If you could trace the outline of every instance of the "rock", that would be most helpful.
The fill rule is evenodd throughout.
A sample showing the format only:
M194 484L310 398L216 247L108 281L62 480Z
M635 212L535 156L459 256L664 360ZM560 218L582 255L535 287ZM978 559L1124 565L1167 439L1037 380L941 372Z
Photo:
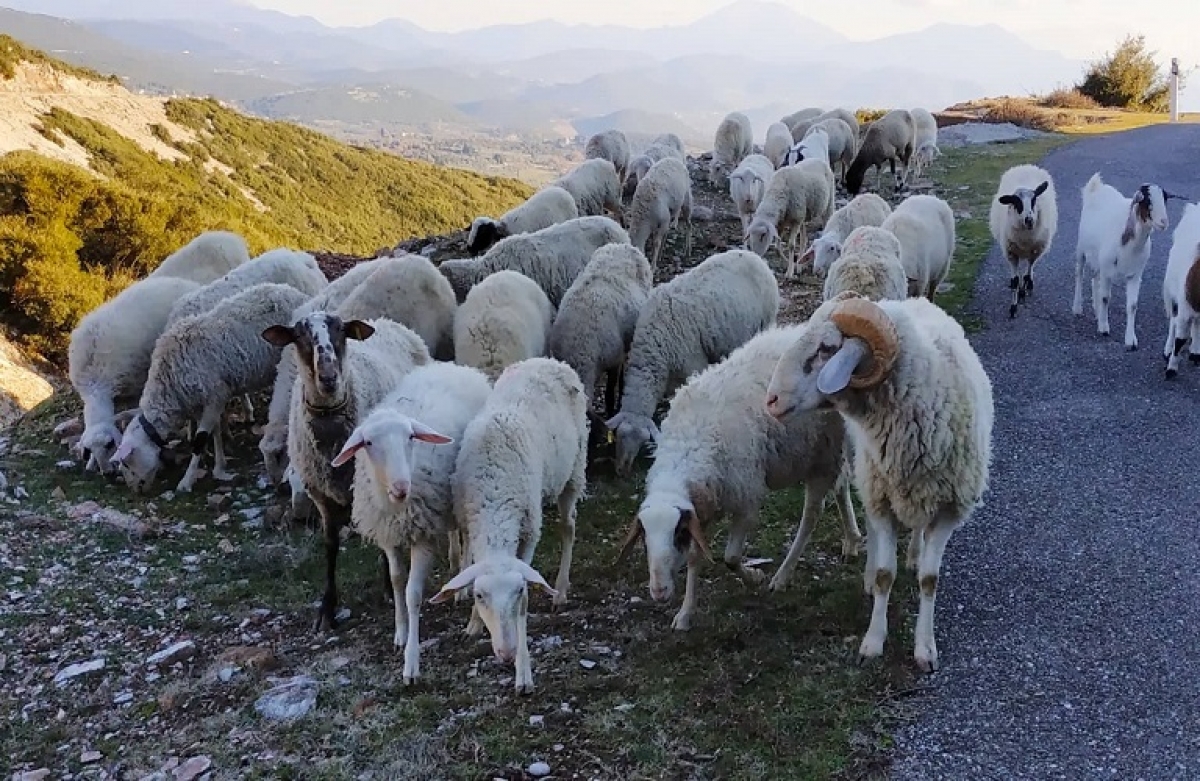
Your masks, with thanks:
M45 767L40 769L14 774L12 777L13 781L42 781L51 775L51 771Z
M23 486L17 486L12 489L12 497L18 500L25 500L29 498L29 494Z
M218 547L221 552L228 554L232 554L236 552L237 548L231 541L226 538L221 538L218 543Z
M54 682L61 687L71 680L82 675L103 669L106 661L102 658L98 658L87 661L70 665L57 673L54 677Z
M225 650L219 657L219 661L225 664L259 670L270 670L278 666L278 660L273 651L269 648L261 646L233 646Z
M82 434L83 428L82 421L77 416L66 420L55 426L52 433L57 437L68 437Z
M231 667L223 667L218 674L218 678L223 682L227 683L232 679L235 673L235 668Z
M175 602L176 610L181 611L188 609L189 605L189 601L184 597L178 597Z
M597 663L595 661L587 659L580 659L580 665L585 669L591 670L596 667Z
M318 683L308 675L298 675L281 683L264 693L255 703L255 710L265 718L276 721L290 721L303 717L315 706L318 692Z
M103 757L103 753L93 750L85 751L81 754L80 759L81 764L91 764L100 761Z
M201 755L201 756L192 757L175 769L173 774L176 781L192 781L208 770L213 763L209 757Z
M61 460L57 461L55 465L58 470L66 471L73 470L76 466L76 462L71 460Z
M138 538L151 537L154 533L154 529L144 522L134 517L111 508L101 507L97 502L89 500L69 508L66 513L70 519L76 521L87 520L96 523L101 523L112 527Z
M530 765L527 770L530 775L540 778L549 775L551 771L549 764L544 762L535 762Z
M121 692L114 696L112 701L114 705L122 705L131 702L133 699L133 694L127 691L125 692Z
M66 494L64 490L61 486L56 486L50 494L51 499L57 502L62 502L66 500Z
M194 642L189 640L177 642L147 658L145 664L149 666L167 665L192 658L197 650Z
M207 497L207 506L211 509L222 511L226 509L230 506L232 500L229 494L213 493Z
M542 715L531 715L529 718L529 725L537 727L544 726L544 721L545 717Z

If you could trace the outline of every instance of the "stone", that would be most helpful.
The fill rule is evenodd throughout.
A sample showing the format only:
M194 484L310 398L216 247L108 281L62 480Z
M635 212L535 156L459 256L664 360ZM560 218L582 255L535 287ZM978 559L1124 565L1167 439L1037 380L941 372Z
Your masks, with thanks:
M98 658L87 661L70 665L57 673L54 677L54 682L60 687L65 685L71 680L82 675L103 669L106 661L102 658Z
M264 693L254 704L255 710L265 718L275 721L291 721L303 717L315 706L318 693L318 682L306 675L299 675L286 680Z
M82 752L80 759L81 764L89 764L97 762L103 758L103 754L101 752L92 750Z
M146 661L147 666L167 665L192 658L197 650L194 642L189 640L176 642L170 646L151 655Z
M543 762L533 762L528 768L528 773L532 776L539 778L549 775L551 771L550 764Z
M262 646L233 646L226 649L219 658L220 662L228 665L244 667L257 670L269 670L278 667L278 659L270 648Z
M212 762L209 757L201 755L189 759L174 770L173 774L175 781L193 781L211 768Z

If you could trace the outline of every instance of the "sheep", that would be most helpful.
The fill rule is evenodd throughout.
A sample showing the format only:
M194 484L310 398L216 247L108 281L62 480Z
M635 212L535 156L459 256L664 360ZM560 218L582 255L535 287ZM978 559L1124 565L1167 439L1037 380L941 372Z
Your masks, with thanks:
M1002 176L990 208L989 225L992 238L999 246L1011 268L1010 288L1013 292L1009 311L1010 319L1015 317L1018 306L1033 289L1032 270L1035 263L1049 252L1057 229L1057 214L1056 191L1050 173L1037 165L1023 164L1008 169Z
M753 215L761 202L775 173L776 166L765 155L751 154L745 158L730 176L730 193L741 220L743 233L747 230Z
M811 263L814 273L824 273L840 255L843 242L855 228L866 226L880 227L892 211L890 204L875 193L863 193L853 198L846 204L833 213L821 234L813 240L799 260L802 265Z
M575 278L598 248L611 243L630 244L629 234L613 220L599 215L577 218L532 233L513 236L501 241L480 258L445 260L438 267L439 272L449 280L459 303L464 301L470 288L491 273L506 269L518 271L537 282L556 307Z
M773 169L781 167L793 143L789 127L784 122L776 122L768 127L762 154L772 163Z
M741 111L728 113L717 128L714 139L714 147L709 167L709 177L712 184L720 189L724 184L724 180L733 169L749 154L753 151L753 133L750 121Z
M830 119L837 119L843 121L850 129L856 146L860 133L860 127L857 117L855 113L843 108L835 108L822 113L813 118L813 126L819 125Z
M128 486L136 493L144 492L154 481L168 436L190 421L196 421L190 464L175 490L189 493L202 473L202 455L211 438L214 450L213 478L226 482L235 477L228 471L220 424L227 403L237 395L251 393L271 384L281 351L263 343L257 336L261 329L289 314L309 297L289 285L263 282L222 301L208 311L180 319L163 333L155 345L147 380L138 405L139 413L127 428L112 460L119 466Z
M1174 231L1163 283L1163 297L1168 326L1163 353L1166 363L1166 379L1172 379L1178 374L1179 362L1184 346L1190 342L1189 359L1194 364L1200 364L1200 253L1200 206L1188 202Z
M913 182L917 180L923 172L926 166L930 164L941 154L937 144L938 129L937 121L929 111L923 108L912 108L910 113L914 121L914 152L911 162L910 172Z
M801 237L799 254L806 252L808 230L824 226L833 212L835 189L833 173L828 164L821 159L809 159L777 171L744 234L747 247L763 258L772 244L778 242L780 255L788 261L784 279L791 279L796 275L797 256L797 237Z
M888 162L894 179L894 188L897 193L906 187L907 168L914 149L915 135L915 125L911 113L904 109L894 109L869 125L858 151L844 178L846 189L852 196L861 192L866 172L872 167L876 168L881 179L883 162ZM901 163L901 172L896 171L897 162Z
M746 250L732 250L711 256L693 268L654 288L638 315L626 369L626 379L619 412L604 424L616 435L616 472L627 476L641 448L659 435L652 417L660 400L694 373L723 358L777 320L780 297L778 283L764 259Z
M682 223L685 227L685 254L690 254L692 233L691 215L692 205L691 182L686 165L674 157L667 157L654 164L638 184L630 207L628 220L630 243L648 256L652 269L656 269L664 248L668 232Z
M763 404L770 378L783 352L801 337L805 324L767 329L730 354L725 360L694 375L672 398L646 481L646 492L619 554L623 558L640 537L645 542L652 599L667 602L674 595L674 574L686 561L688 570L684 600L671 625L674 630L689 630L696 606L701 554L711 559L704 530L722 515L730 515L730 528L723 562L748 586L759 585L766 576L742 561L747 535L757 527L760 510L768 492L804 484L805 507L789 553L770 583L771 592L783 591L818 519L827 495L837 486L835 497L843 527L843 556L854 555L862 540L853 510L848 481L838 479L843 471L845 427L839 414L831 411L792 416L785 424L768 414Z
M527 639L528 585L533 584L549 593L555 606L565 605L568 594L576 518L576 504L586 493L587 428L584 390L576 374L565 364L550 358L532 358L509 367L498 379L481 412L465 427L456 463L453 484L454 511L460 527L467 529L471 563L447 582L430 601L440 603L467 586L473 586L476 613L488 630L497 659L515 662L515 690L522 695L534 691ZM553 589L531 564L542 530L542 504L549 499L556 499L561 535L561 561Z
M265 283L287 284L310 296L314 296L327 286L328 282L313 256L308 253L278 247L240 265L221 277L182 297L175 305L169 317L168 325L182 318L207 311L218 303L255 285Z
M630 158L630 147L626 136L621 130L611 129L591 135L585 145L585 158L592 159L596 158L605 159L613 163L619 179L623 181L626 175Z
M649 171L653 164L667 157L674 157L682 162L686 162L682 141L674 134L669 133L657 137L644 152L631 160L629 164L623 186L622 197L625 200L631 199L641 178Z
M579 376L590 408L596 385L602 375L606 378L606 418L615 415L619 380L622 375L639 314L653 287L653 273L644 253L629 245L609 245L599 249L565 294L552 325L548 342L549 355L569 365Z
M887 634L887 606L895 578L897 533L900 526L913 530L906 563L917 572L921 595L915 630L914 661L928 673L938 669L933 612L944 549L953 531L968 519L988 488L994 414L992 383L960 325L939 307L923 298L874 302L846 294L817 308L800 338L782 354L767 389L767 412L784 422L791 415L832 407L845 419L855 460L854 473L867 521L867 558L863 587L873 595L872 620L859 648L860 661L880 657Z
M224 231L210 231L201 234L162 261L149 277L167 277L187 279L203 285L213 281L251 259L245 240L235 233Z
M291 464L320 515L326 555L325 587L314 628L319 633L336 627L337 602L336 566L340 545L340 529L350 521L353 469L346 464L334 467L332 462L357 424L415 368L430 363L429 351L420 337L408 327L382 317L369 320L346 320L328 311L317 311L295 320L292 326L276 324L263 330L260 338L280 349L295 344L298 368L289 416L288 453Z
M1109 301L1113 283L1124 279L1126 304L1125 347L1131 351L1138 349L1135 321L1142 276L1152 248L1151 230L1165 231L1170 225L1165 201L1179 197L1152 183L1142 184L1131 197L1125 197L1095 173L1082 189L1082 202L1075 255L1075 283L1072 311L1075 316L1082 315L1082 281L1085 262L1092 275L1092 299L1098 334L1107 337L1110 332L1108 317Z
M790 129L795 125L803 121L811 120L824 113L824 110L818 107L809 107L797 111L781 118L780 121Z
M564 188L552 185L540 190L496 220L486 217L477 217L470 227L467 240L467 250L472 257L476 257L504 238L514 235L533 232L580 216L574 197Z
M419 612L425 584L437 550L459 533L453 510L452 479L463 431L486 402L492 388L487 378L477 370L449 363L434 363L416 368L353 430L331 465L337 467L355 458L351 520L356 532L380 547L386 555L393 594L395 622L393 646L404 650L403 683L411 686L420 676ZM409 548L409 567L401 557L401 546ZM462 563L451 560L452 569Z
M470 291L455 318L453 329L456 362L479 369L493 380L508 366L525 359L545 355L548 335L554 318L554 308L540 287L532 280L517 271L503 270L489 276Z
M813 123L801 145L802 152L804 148L803 142L820 130L825 134L825 149L831 168L835 168L840 162L843 179L857 152L857 136L854 129L842 119L836 116Z
M68 354L68 376L83 405L83 430L79 443L86 469L95 466L102 474L110 474L115 468L110 459L121 442L122 432L116 422L116 403L118 399L132 399L140 396L146 382L156 341L165 329L171 309L182 297L201 288L200 284L192 280L167 276L150 276L133 284L83 317L70 335Z
M900 258L907 280L907 289L909 297L924 296L933 302L938 287L946 277L952 262L956 239L955 221L952 209L946 201L931 195L913 195L901 202L885 220L882 227L896 236L901 246Z
M685 147L681 138L676 133L665 133L657 136L651 141L651 146L660 148L667 151L673 150L672 156L676 156L683 160L685 153Z
M821 160L830 163L830 139L827 129L823 128L811 128L802 139L794 144L785 156L785 167L789 167L807 159Z
M593 158L585 161L551 184L566 190L575 200L579 217L604 215L606 211L620 220L622 214L621 191L621 182L617 174L617 170L613 163L605 159Z
M885 299L900 300L906 298L909 291L909 285L902 262L903 252L902 242L891 231L870 225L854 229L846 240L842 254L830 267L824 283L823 294L824 300L830 300L845 291L853 291L866 298L876 300Z

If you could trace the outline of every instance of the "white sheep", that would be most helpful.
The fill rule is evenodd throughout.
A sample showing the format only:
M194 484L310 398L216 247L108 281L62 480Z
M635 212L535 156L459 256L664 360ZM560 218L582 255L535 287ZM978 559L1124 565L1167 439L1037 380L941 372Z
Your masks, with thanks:
M490 249L495 243L509 236L536 231L580 216L574 196L562 187L552 185L536 192L525 201L494 220L488 217L477 217L470 227L467 239L467 250L473 258Z
M835 184L832 170L824 160L810 158L776 172L744 235L747 247L764 258L772 244L778 243L780 254L787 262L784 279L795 277L798 255L807 251L807 231L824 227L834 209ZM801 244L797 250L797 237Z
M630 243L649 257L652 269L656 269L665 245L668 232L683 225L685 234L685 254L690 254L692 230L691 217L692 202L691 181L686 165L674 157L667 157L653 165L638 184L628 212L628 219Z
M337 601L336 564L340 546L340 530L350 522L353 469L345 464L334 468L332 462L355 427L415 368L431 362L427 346L415 332L400 324L384 318L368 320L344 320L331 312L317 311L296 320L292 326L277 324L263 330L260 338L280 349L295 344L299 369L292 396L289 422L288 445L290 467L294 469L321 518L326 556L325 587L315 626L318 632L336 627Z
M910 113L914 121L914 151L910 166L911 181L916 181L927 167L941 154L937 144L938 128L936 118L927 110L923 108L912 108Z
M817 107L809 107L797 111L781 118L780 121L790 129L798 123L808 120L812 120L824 113L824 109Z
M652 418L659 403L671 390L686 381L690 375L723 358L776 321L780 298L778 284L763 258L744 250L732 250L709 257L693 268L654 288L638 316L626 370L626 379L619 412L607 421L605 426L616 434L616 470L626 476L642 447L657 438L659 432Z
M710 556L705 533L722 514L731 518L723 562L747 585L761 584L765 575L742 561L747 537L757 526L760 510L769 492L803 484L805 488L804 510L789 553L770 584L772 592L784 589L820 515L827 495L837 486L835 497L843 524L843 555L855 554L862 539L851 502L848 481L838 481L844 465L845 426L837 412L813 412L780 422L767 413L763 403L773 371L785 349L797 342L807 325L766 329L718 363L693 376L672 398L645 484L647 491L622 547L622 558L640 537L644 540L648 559L650 596L657 602L669 601L674 593L674 575L686 562L688 571L683 602L672 622L672 629L688 630L696 607L700 556Z
M636 187L640 180L655 163L667 157L674 157L681 161L686 163L683 144L677 135L669 133L658 136L640 155L631 159L623 185L622 196L624 200L630 200L636 191Z
M867 519L867 559L863 586L874 596L871 622L858 651L862 660L881 656L887 633L887 607L896 572L897 532L902 527L913 531L906 563L918 573L920 606L915 628L914 659L928 673L939 667L934 628L934 607L943 554L951 533L967 520L987 489L991 458L994 411L992 384L960 325L936 305L923 298L875 302L851 296L824 303L812 316L803 334L781 357L767 390L767 410L785 422L789 415L833 407L846 421L855 460L855 480Z
M845 291L851 291L871 300L889 299L898 300L906 298L909 292L909 285L902 262L902 243L891 231L871 226L863 226L852 231L839 258L829 268L823 287L823 299L830 300Z
M1113 283L1124 281L1126 305L1125 347L1135 351L1139 345L1134 328L1142 276L1152 248L1151 230L1165 231L1170 225L1165 201L1178 197L1153 184L1142 184L1131 197L1125 197L1115 188L1103 182L1100 174L1096 172L1082 189L1081 215L1075 252L1075 282L1072 312L1077 316L1082 315L1082 281L1085 263L1092 275L1092 301L1099 335L1109 336L1108 312Z
M200 284L192 280L167 276L152 276L134 283L83 317L71 334L68 351L68 373L71 384L82 400L84 429L79 442L86 468L94 466L107 475L116 467L109 461L121 442L122 434L116 419L117 399L137 399L145 385L156 340L165 330L171 309L184 296L201 288Z
M257 284L270 283L288 284L309 296L315 296L329 284L312 254L279 247L247 261L219 278L184 296L173 307L169 319L169 324L182 318L207 311L220 302Z
M499 660L515 662L515 690L525 695L533 691L533 680L527 640L528 583L548 591L557 607L567 601L575 530L576 504L586 493L587 428L584 391L576 374L566 365L550 358L533 358L509 367L497 381L483 408L465 429L457 459L453 484L454 508L459 525L467 530L471 563L443 586L430 602L442 602L466 586L473 586L476 613L491 635L493 651ZM561 534L561 559L554 589L531 564L542 530L542 504L549 500L556 500Z
M844 120L839 117L831 117L826 119L815 122L807 132L805 140L815 133L823 132L825 136L824 144L830 167L836 170L840 163L843 179L857 152L858 139L855 130ZM801 149L805 148L802 142Z
M724 117L715 133L713 150L709 168L710 182L717 187L722 187L729 173L749 154L753 151L753 132L750 121L742 112L731 112Z
M585 161L561 177L552 182L552 186L560 187L572 195L576 203L578 215L582 217L603 215L607 212L619 221L622 214L621 189L621 181L618 177L617 170L613 163L605 159L593 158Z
M379 266L350 291L334 311L344 319L365 319L384 317L410 328L424 341L431 356L439 360L451 360L454 350L454 323L458 305L453 289L446 278L430 260L420 255L410 254L397 257L383 258Z
M411 686L420 675L419 613L424 586L438 548L448 547L458 528L453 509L452 484L459 444L467 425L483 407L492 389L488 379L478 370L449 363L434 363L416 368L353 430L331 465L337 468L357 455L354 468L352 523L358 533L381 548L386 554L393 593L395 622L393 645L404 650L403 683ZM409 567L401 556L401 548L409 548ZM462 563L451 560L451 567L457 569Z
M824 128L811 127L806 133L804 137L793 145L785 156L785 167L793 166L804 160L812 159L821 160L830 165L830 140L828 131Z
M848 203L834 211L821 234L813 240L799 261L802 265L811 263L814 273L825 273L835 260L840 256L843 242L855 228L866 226L880 227L892 212L892 208L883 198L873 193L863 193L851 199Z
M746 157L730 175L730 193L741 220L743 233L747 230L754 214L765 194L775 173L776 167L768 157L758 154L751 154Z
M439 272L449 280L459 302L463 302L470 288L491 273L506 269L520 272L539 284L555 307L597 248L611 243L630 244L629 234L616 222L602 215L572 219L537 232L509 237L501 241L480 258L445 260L438 267Z
M245 240L240 235L225 231L210 231L201 234L162 261L148 277L169 277L187 279L202 284L211 282L251 259Z
M1057 229L1057 205L1055 188L1051 174L1042 168L1031 164L1022 164L1008 169L1002 176L990 208L989 225L993 240L998 244L1011 268L1010 287L1013 293L1009 312L1010 318L1015 317L1019 303L1033 290L1032 271L1034 264L1049 252Z
M882 166L886 161L890 166L896 193L906 188L907 168L915 147L915 124L911 113L904 109L894 109L869 125L856 155L844 178L846 189L852 195L856 195L861 191L866 173L872 167L876 167L880 180L882 176ZM897 162L901 163L901 170L897 173Z
M946 201L931 195L913 195L898 204L881 226L898 238L901 249L900 258L907 280L908 296L924 296L933 302L938 287L946 277L952 263L956 240L954 213Z
M1189 359L1194 364L1200 364L1200 206L1194 203L1187 203L1174 231L1163 283L1163 298L1168 327L1163 353L1166 363L1166 379L1176 377L1184 346L1189 344Z
M783 121L774 123L768 127L762 154L772 163L773 168L782 167L788 152L792 146L793 141L789 127Z
M554 316L554 308L540 287L532 280L517 271L503 270L490 275L472 289L456 315L453 328L455 360L460 364L479 369L493 380L508 366L525 359L545 355L548 337Z
M213 477L226 482L234 477L227 469L220 423L226 406L232 398L270 386L281 351L263 342L259 336L262 329L287 316L309 296L285 284L265 283L250 288L217 304L211 310L177 320L156 342L146 384L138 404L139 414L128 426L113 458L133 492L142 493L152 484L160 464L160 455L170 435L192 420L196 423L191 462L175 490L190 492L202 473L203 452L211 438L214 450Z
M630 147L627 137L621 130L609 129L592 135L585 144L585 158L592 159L596 158L605 159L613 163L619 179L623 181L626 175L630 159Z

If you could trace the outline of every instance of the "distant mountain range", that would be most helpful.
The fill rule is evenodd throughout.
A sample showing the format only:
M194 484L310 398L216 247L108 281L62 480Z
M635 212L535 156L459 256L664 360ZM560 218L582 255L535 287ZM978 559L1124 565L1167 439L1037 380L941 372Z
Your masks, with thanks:
M750 116L761 139L769 122L804 105L871 107L921 105L932 109L981 96L1043 92L1078 79L1084 63L1034 47L999 26L934 25L921 31L855 42L777 2L740 0L690 24L650 29L537 22L450 33L428 31L399 18L364 27L328 27L311 18L291 16L229 0L0 0L0 30L73 63L121 75L129 86L155 92L210 94L266 116L308 122L342 121L427 131L451 125L478 132L512 132L543 138L587 132L608 122L625 123L632 133L662 127L703 145L724 113L740 109ZM398 9L415 0L396 0Z

